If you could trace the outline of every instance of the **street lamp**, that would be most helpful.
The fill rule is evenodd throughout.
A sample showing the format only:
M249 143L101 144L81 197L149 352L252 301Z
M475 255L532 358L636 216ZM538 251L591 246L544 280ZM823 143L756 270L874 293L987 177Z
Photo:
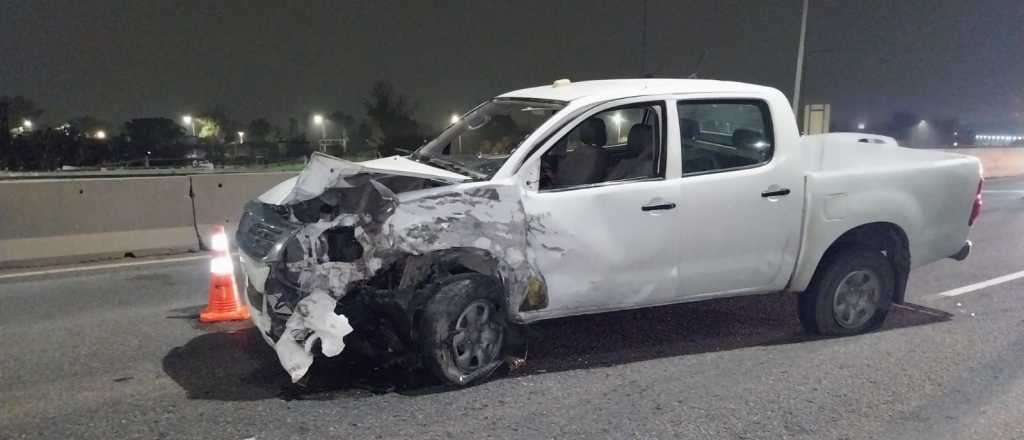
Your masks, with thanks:
M863 130L866 128L866 124L862 122L857 124L857 129L859 130Z
M25 131L28 131L32 129L33 123L28 119L24 119L22 125Z
M313 117L314 124L320 126L321 130L321 138L326 140L326 133L325 118L320 114L315 114Z
M621 142L621 124L623 120L621 112L616 112L612 118L613 122L616 124L617 132L616 143Z
M245 132L243 131L238 131L237 133L239 137L239 142L240 144L244 144L244 140Z
M459 122L460 118L458 114L453 113L450 118L450 122L451 124L455 124Z
M99 130L95 133L94 137L101 140L106 139L106 134L104 130Z
M314 124L320 126L321 132L321 151L326 152L326 146L323 140L326 139L326 131L325 118L320 114L313 114L313 120Z
M196 136L194 120L191 115L184 115L182 118L184 124L190 126L192 136L194 137Z

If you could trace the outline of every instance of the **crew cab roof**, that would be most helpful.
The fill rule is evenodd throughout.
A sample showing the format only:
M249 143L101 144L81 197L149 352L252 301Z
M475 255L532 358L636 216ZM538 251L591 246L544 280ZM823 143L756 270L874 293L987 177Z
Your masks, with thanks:
M599 101L636 96L690 93L759 92L774 90L767 87L738 82L698 79L642 78L640 79L617 79L559 83L511 91L499 96L509 98L526 98L563 101L569 102L584 99L590 101Z

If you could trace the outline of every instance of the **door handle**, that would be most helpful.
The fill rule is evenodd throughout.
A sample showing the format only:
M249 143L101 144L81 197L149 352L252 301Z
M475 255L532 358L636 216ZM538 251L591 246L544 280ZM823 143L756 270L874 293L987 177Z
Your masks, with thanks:
M761 196L766 198L771 197L776 197L785 196L791 193L790 189L786 188L782 188L780 189L772 189L761 193Z
M642 211L669 210L674 209L677 205L674 203L660 203L656 204L653 204L642 206Z

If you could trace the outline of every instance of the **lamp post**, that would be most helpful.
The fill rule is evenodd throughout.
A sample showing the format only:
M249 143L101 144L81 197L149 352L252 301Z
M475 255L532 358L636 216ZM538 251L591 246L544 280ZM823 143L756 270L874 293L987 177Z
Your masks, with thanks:
M94 136L97 139L101 140L105 140L106 138L106 134L104 130L97 130Z
M186 125L190 126L192 136L195 137L196 135L194 120L191 115L184 115L182 118L183 123Z
M621 142L621 125L623 118L620 112L616 112L612 118L613 121L616 125L617 132L616 143Z
M26 131L31 131L33 125L32 121L28 119L24 119L22 123L23 130Z
M801 24L797 58L795 79L793 99L793 113L799 115L801 87L802 79L806 35L807 19L809 0L803 0Z
M460 118L458 114L453 113L450 118L450 124L455 124L459 122Z
M326 152L326 146L323 141L326 137L326 133L325 118L320 114L313 114L313 120L314 124L319 126L321 130L321 139L320 148L322 152Z
M326 139L326 135L325 120L323 116L319 114L315 114L313 117L314 124L320 126L321 130L321 139Z

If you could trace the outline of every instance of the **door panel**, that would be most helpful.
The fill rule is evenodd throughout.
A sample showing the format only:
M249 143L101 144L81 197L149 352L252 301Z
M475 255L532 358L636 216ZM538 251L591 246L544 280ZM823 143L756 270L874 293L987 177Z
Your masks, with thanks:
M525 212L532 222L527 240L532 259L545 278L548 290L549 306L538 314L556 316L672 301L677 293L678 236L675 232L680 218L680 209L668 206L678 202L678 180L657 179L553 192L526 192L523 199Z
M696 176L684 177L679 187L680 233L680 290L683 297L720 292L739 291L768 291L781 290L788 280L799 243L802 209L800 173L792 173L789 166L781 160L756 168ZM783 188L790 190L789 194L761 196L765 192L782 192Z
M792 149L800 149L799 145L776 146L772 119L766 102L754 99L722 99L718 100L680 100L676 104L683 171L679 186L680 230L680 294L687 298L726 292L780 291L788 281L799 245L803 203L803 176L799 156L793 154Z

